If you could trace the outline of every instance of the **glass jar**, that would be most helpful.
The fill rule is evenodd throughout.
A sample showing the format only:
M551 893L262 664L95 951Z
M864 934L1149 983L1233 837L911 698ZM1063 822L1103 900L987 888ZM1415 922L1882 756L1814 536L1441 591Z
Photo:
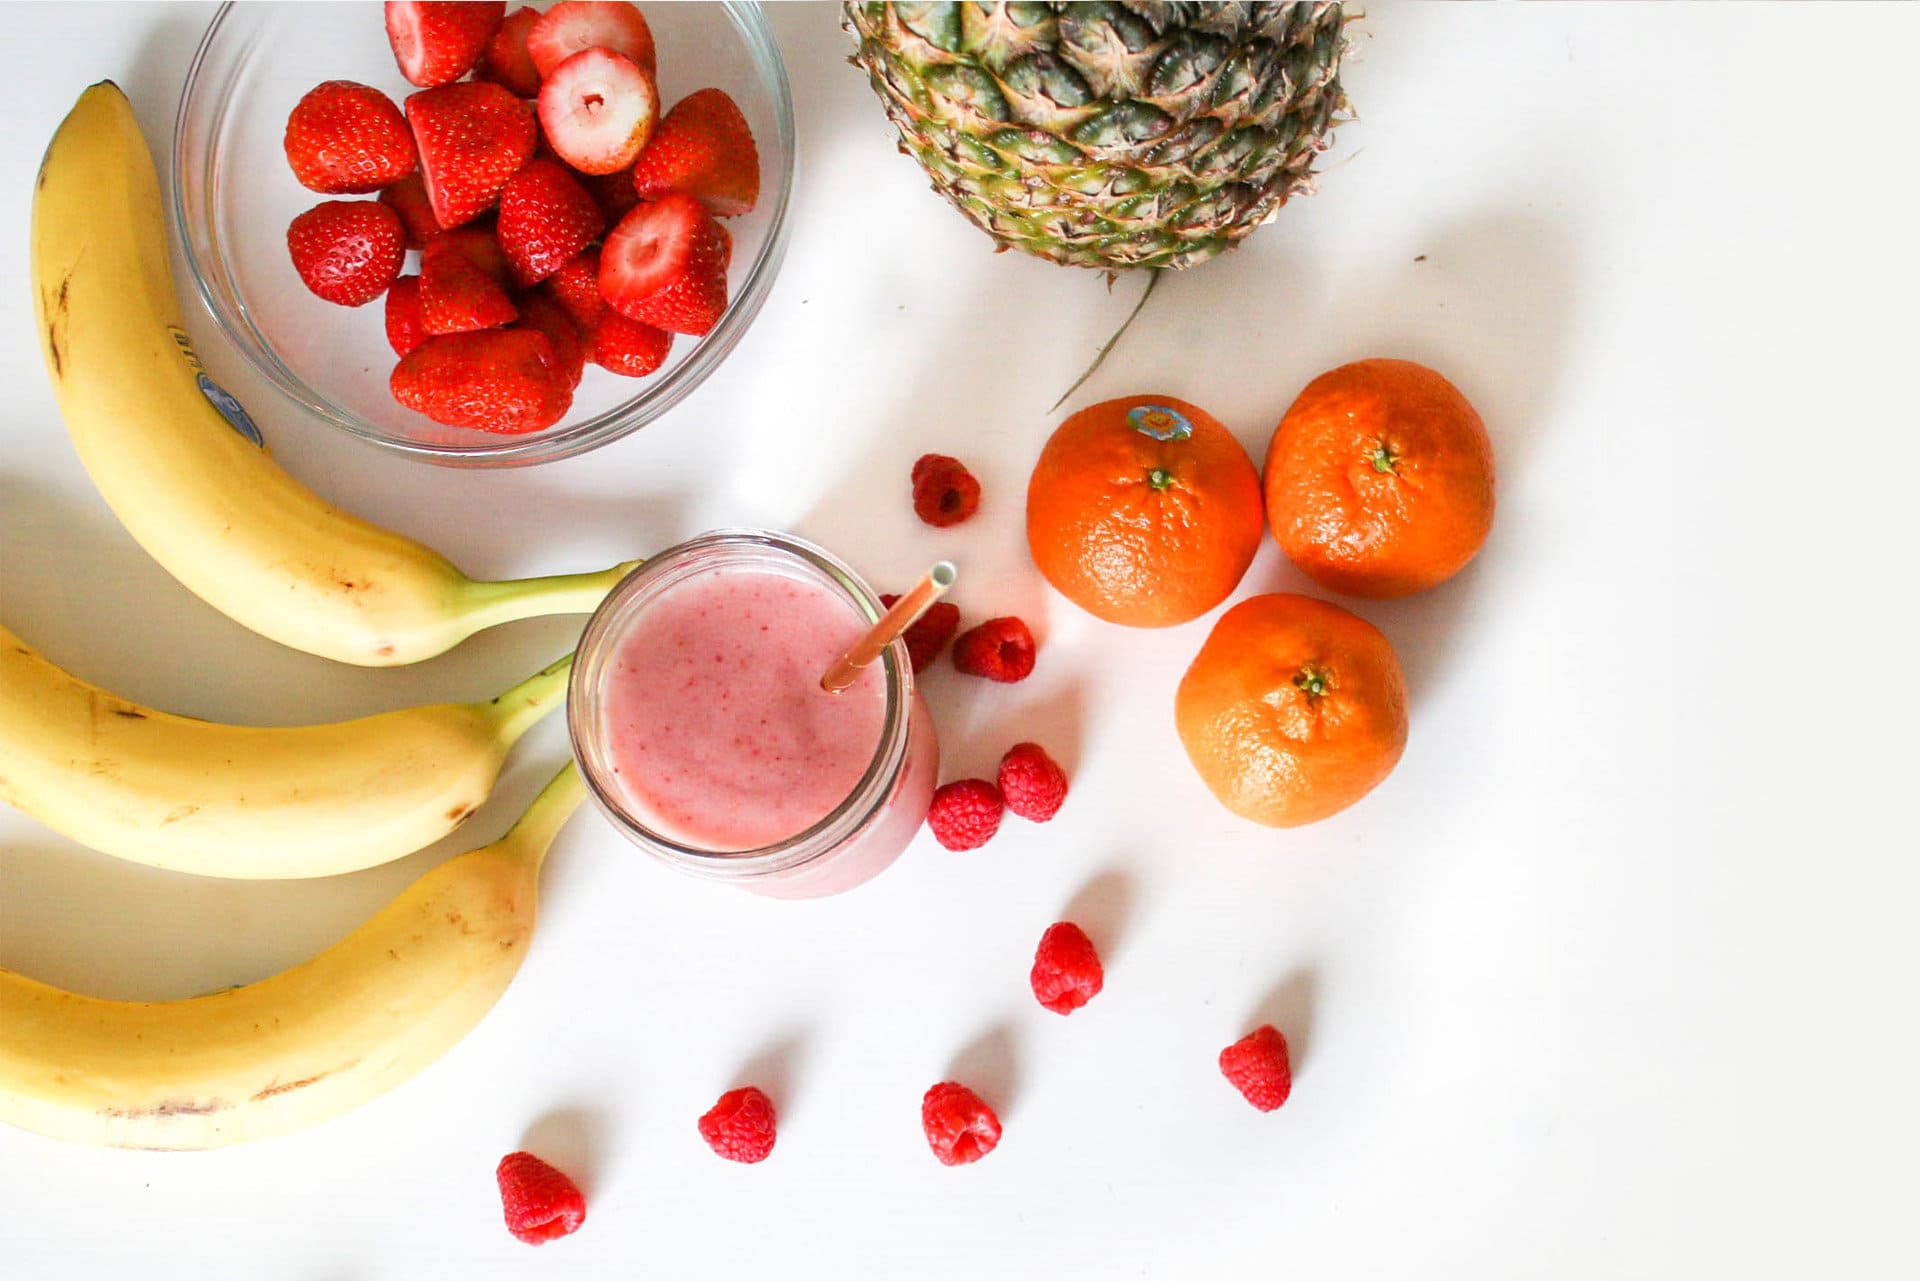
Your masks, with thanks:
M622 834L638 847L679 870L770 896L796 898L836 894L871 879L896 859L925 820L937 773L937 741L924 703L916 690L904 641L894 641L876 663L885 690L879 732L864 772L837 806L816 822L775 842L744 849L713 849L667 833L621 780L608 706L612 680L664 678L672 658L659 654L659 672L621 674L616 659L636 625L680 587L726 573L744 571L790 579L822 589L835 605L843 605L853 635L885 613L876 595L850 567L817 546L785 534L755 530L721 530L678 544L643 563L606 598L587 624L576 658L569 694L568 719L574 754L597 804Z

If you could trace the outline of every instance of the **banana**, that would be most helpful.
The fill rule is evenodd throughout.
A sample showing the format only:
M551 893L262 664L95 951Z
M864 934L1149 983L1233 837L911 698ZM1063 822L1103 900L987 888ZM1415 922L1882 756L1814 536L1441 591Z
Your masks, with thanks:
M120 858L177 871L233 878L316 877L357 870L414 852L451 831L486 799L510 747L549 710L564 703L571 654L486 703L418 707L332 724L277 728L218 724L146 708L93 686L57 668L0 625L0 799L84 844Z
M449 860L430 871L349 936L304 964L253 984L190 999L155 1002L111 1001L79 995L0 969L0 1120L56 1138L113 1146L168 1150L209 1148L284 1134L341 1114L386 1092L439 1058L477 1024L503 993L522 962L535 926L538 872L553 837L584 796L584 783L569 763L500 841Z
M430 548L332 507L277 467L239 403L208 378L187 341L171 276L159 187L151 155L124 94L110 81L88 88L55 134L39 170L33 204L31 267L39 330L54 391L78 454L101 494L135 540L188 589L239 623L284 645L339 661L370 666L402 665L441 653L478 630L529 616L590 611L632 564L598 572L505 582L476 582Z

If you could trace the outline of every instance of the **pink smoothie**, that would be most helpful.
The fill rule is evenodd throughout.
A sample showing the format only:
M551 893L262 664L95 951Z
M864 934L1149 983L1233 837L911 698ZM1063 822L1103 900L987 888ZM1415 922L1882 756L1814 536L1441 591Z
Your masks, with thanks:
M844 597L822 584L761 569L739 568L708 572L668 587L641 611L615 649L607 671L602 711L607 750L623 801L646 827L679 844L715 851L748 851L789 839L822 820L852 793L874 758L885 725L885 673L875 664L839 695L820 690L820 677L868 626Z

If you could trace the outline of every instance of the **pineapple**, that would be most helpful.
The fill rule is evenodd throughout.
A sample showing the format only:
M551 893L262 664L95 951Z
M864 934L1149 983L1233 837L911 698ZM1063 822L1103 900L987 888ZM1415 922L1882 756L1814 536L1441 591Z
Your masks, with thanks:
M866 70L907 150L929 172L936 190L999 242L1060 263L1108 270L1192 266L1230 247L1273 216L1291 195L1312 188L1312 166L1347 104L1337 74L1346 43L1339 3L1134 3L846 3L844 24L859 42L854 62Z

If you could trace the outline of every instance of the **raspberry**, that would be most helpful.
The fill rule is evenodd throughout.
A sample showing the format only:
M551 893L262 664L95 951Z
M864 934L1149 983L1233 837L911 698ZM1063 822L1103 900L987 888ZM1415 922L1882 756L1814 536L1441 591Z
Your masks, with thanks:
M1264 1025L1219 1053L1219 1065L1223 1074L1255 1108L1267 1113L1277 1109L1287 1100L1291 1089L1291 1074L1285 1038L1272 1025Z
M1007 809L1019 816L1034 822L1046 822L1056 814L1066 798L1069 784L1063 770L1038 744L1024 742L1016 745L1005 754L999 766L998 783Z
M921 672L937 658L958 629L960 615L956 605L948 602L936 602L905 631L904 636L914 674ZM889 608L900 598L895 594L883 594L880 599L884 607Z
M945 848L957 851L973 849L985 844L996 832L1001 820L1004 804L998 789L991 783L977 778L947 783L934 792L926 820L936 840Z
M1072 922L1057 922L1046 930L1038 946L1030 976L1031 988L1042 1007L1065 1016L1085 1005L1103 988L1103 969L1094 945L1081 928Z
M776 1137L776 1119L773 1106L767 1095L755 1086L727 1091L698 1122L700 1134L716 1154L728 1160L749 1164L764 1160L773 1149Z
M956 668L964 673L1002 682L1015 682L1025 679L1034 667L1036 646L1032 634L1025 623L1014 617L1002 617L989 620L960 635L954 642L953 659Z
M942 1082L930 1088L922 1100L922 1126L932 1151L942 1164L951 1166L972 1163L993 1150L1001 1138L1001 1125L991 1108L966 1086L955 1082Z
M585 1216L584 1198L576 1185L563 1173L534 1155L523 1151L509 1154L500 1161L496 1173L507 1227L517 1239L536 1246L570 1234L579 1228Z
M966 520L979 508L980 483L956 458L928 453L915 462L911 475L914 511L924 523L937 527L953 526Z

